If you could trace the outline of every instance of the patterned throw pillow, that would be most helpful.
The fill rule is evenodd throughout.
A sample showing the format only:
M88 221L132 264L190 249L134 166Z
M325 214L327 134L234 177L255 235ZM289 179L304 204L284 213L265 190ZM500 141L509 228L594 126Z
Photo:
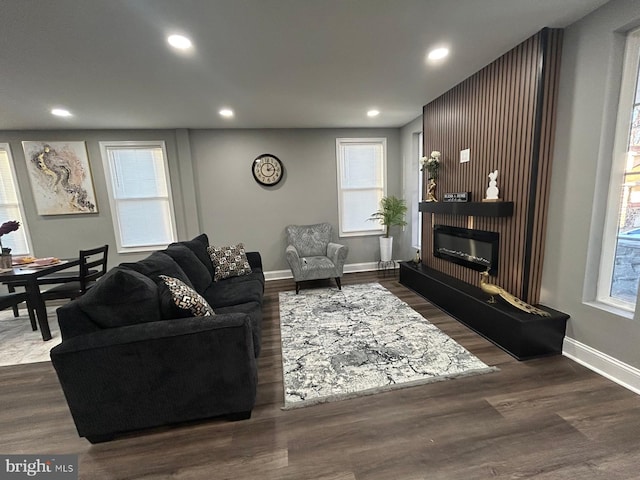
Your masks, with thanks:
M247 259L243 243L240 243L234 246L220 247L209 246L207 249L215 268L214 281L216 281L230 277L250 274L252 271Z
M159 275L171 293L174 302L177 307L181 309L190 311L193 316L212 316L216 314L203 297L190 287L180 280L175 278L164 275Z

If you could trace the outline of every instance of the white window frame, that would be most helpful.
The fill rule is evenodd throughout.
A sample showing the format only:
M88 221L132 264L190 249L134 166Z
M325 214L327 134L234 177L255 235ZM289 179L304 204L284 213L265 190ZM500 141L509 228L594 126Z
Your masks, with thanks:
M634 312L638 302L637 298L635 305L621 300L610 295L612 285L614 265L617 244L618 226L620 210L622 180L625 174L629 139L634 101L636 93L636 82L638 78L638 68L640 64L640 29L629 33L627 39L617 118L612 156L611 172L608 193L599 270L596 298L597 302L625 311Z
M17 206L21 218L15 219L9 219L19 221L21 225L20 228L25 239L28 251L26 252L18 252L12 251L12 255L33 255L33 249L30 235L23 204L23 198L17 178L14 161L9 143L0 143L0 150L4 151L8 157L9 169L12 183L15 189L18 200ZM8 203L6 205L14 205ZM16 234L17 232L12 233Z
M109 141L105 142L99 142L110 205L116 243L118 253L128 253L154 251L164 249L170 243L177 241L177 234L174 205L173 201L169 166L165 143L164 141ZM121 224L119 216L118 200L115 196L109 151L109 149L119 149L117 148L128 149L150 149L161 148L163 157L163 166L165 173L168 202L169 203L171 231L172 237L168 243L131 246L122 246Z
M374 145L382 147L382 156L380 177L382 182L381 186L377 187L381 192L381 197L386 196L387 188L387 177L386 173L387 153L387 138L336 138L337 179L338 185L339 235L341 237L379 235L384 232L384 227L378 222L370 220L371 228L360 230L352 230L346 231L343 227L344 210L345 206L343 200L343 191L362 190L362 188L347 188L342 186L342 179L344 171L343 150L343 146L356 145ZM377 211L380 207L379 203L371 209L371 214Z

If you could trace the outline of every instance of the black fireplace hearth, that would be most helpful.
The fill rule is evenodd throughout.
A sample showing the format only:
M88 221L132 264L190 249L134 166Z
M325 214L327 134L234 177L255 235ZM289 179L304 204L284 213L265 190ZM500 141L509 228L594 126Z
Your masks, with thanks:
M494 304L488 303L488 295L479 288L468 284L422 265L416 265L411 262L400 262L400 283L413 290L441 308L455 318L492 342L519 360L561 353L568 315L545 306L535 305L549 313L550 317L543 317L522 312L509 305L498 302Z

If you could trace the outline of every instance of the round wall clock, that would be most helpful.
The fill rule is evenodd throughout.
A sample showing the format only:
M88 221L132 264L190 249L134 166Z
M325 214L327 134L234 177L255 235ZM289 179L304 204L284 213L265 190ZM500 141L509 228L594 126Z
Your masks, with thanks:
M269 154L261 154L253 161L252 168L252 172L255 180L260 184L266 186L274 186L282 179L283 171L283 164L276 156Z

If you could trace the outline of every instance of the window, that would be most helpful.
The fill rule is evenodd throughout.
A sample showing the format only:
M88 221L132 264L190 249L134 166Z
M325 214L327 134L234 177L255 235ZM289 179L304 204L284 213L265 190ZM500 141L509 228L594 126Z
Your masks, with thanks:
M118 252L146 251L163 248L176 240L174 213L164 142L100 142L116 238Z
M11 255L25 255L30 254L32 250L24 213L18 184L16 178L13 162L8 144L0 144L0 224L12 220L20 222L21 226L18 230L10 233L2 237L2 246L5 248L11 248Z
M382 226L377 222L368 220L372 214L380 208L380 202L386 191L386 138L337 138L336 142L338 173L339 236L373 235L383 232Z
M640 69L640 30L636 30L628 35L615 138L611 178L607 208L600 272L598 284L598 300L634 312L638 295L640 260Z

